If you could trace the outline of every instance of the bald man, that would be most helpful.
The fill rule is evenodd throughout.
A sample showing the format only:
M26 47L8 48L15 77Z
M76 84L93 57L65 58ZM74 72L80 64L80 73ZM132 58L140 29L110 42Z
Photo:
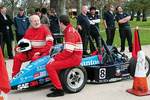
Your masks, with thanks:
M82 39L83 45L83 54L85 55L89 54L87 53L87 49L89 40L90 24L89 20L87 16L88 7L85 5L83 6L82 7L81 14L78 16L77 21L77 27L78 31L80 34Z
M35 15L33 15L29 17L29 22L30 20L31 27L28 28L23 38L26 39L30 40L32 48L31 50L20 53L17 53L14 58L13 70L12 77L14 77L20 70L22 63L28 61L37 57L39 58L49 54L50 51L53 44L53 38L51 34L51 33L46 25L41 24L39 16Z

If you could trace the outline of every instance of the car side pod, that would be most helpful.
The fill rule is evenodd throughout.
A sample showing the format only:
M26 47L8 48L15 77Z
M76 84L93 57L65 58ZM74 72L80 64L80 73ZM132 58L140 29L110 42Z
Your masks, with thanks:
M42 78L48 76L47 72L46 71L45 65L47 64L50 59L50 58L49 54L48 56L45 56L33 62L32 62L22 69L10 82L12 88L13 87L23 84L36 80L40 78Z
M127 92L133 94L137 96L143 96L150 95L150 90L148 90L147 77L146 77L145 62L145 55L143 51L139 51L138 54L137 62L136 67L135 74L133 80L133 88L132 89L128 89Z

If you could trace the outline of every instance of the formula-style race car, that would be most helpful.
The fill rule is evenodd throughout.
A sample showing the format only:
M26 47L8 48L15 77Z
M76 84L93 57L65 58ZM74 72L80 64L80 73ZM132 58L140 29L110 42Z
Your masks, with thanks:
M119 81L123 80L128 79L132 76L134 76L136 64L136 60L133 58L128 59L128 56L119 52L116 47L108 46L107 45L101 36L101 44L103 45L102 48L98 48L98 52L94 55L83 56L80 66L75 66L72 68L65 69L59 72L59 76L63 87L65 91L71 93L75 93L80 91L83 89L87 82L90 83L106 83ZM59 44L61 45L55 45L52 51L51 55L48 55L38 59L32 62L32 61L19 72L11 81L11 87L12 89L21 90L34 87L43 86L43 85L51 82L48 76L48 74L46 70L46 65L51 59L55 54L59 53L63 49L63 45ZM148 77L150 71L150 60L146 55L145 68ZM92 40L90 36L90 38L92 44ZM99 32L98 28L97 31Z
M129 61L128 58L125 54L120 54L122 53L118 52L117 48L113 47L104 47L104 49L102 54L102 58L101 60L100 55L93 55L87 56L83 58L81 63L80 66L76 66L72 68L62 70L59 75L60 75L60 79L63 87L65 91L70 93L74 93L78 92L83 89L87 82L92 83L103 83L114 82L130 78L130 76L133 76L135 71L136 62L132 57ZM52 52L53 55L48 55L36 60L36 61L31 62L20 71L11 81L11 87L12 89L21 90L33 87L42 86L45 84L50 83L50 79L49 78L45 67L48 62L50 61L52 56L59 52L60 52L63 47L62 45L55 45ZM146 62L145 64L147 72L147 76L149 75L150 71L150 61L148 57L146 57Z

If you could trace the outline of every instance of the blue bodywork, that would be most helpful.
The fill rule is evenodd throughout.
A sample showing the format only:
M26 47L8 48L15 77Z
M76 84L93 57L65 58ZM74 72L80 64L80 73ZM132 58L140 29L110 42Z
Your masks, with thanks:
M18 84L23 84L29 82L39 79L46 77L48 77L48 75L46 69L46 65L51 58L50 56L45 56L35 61L30 63L19 72L11 81L11 83L10 81L12 87L15 86L20 85ZM97 55L88 57L82 59L81 66L87 66L96 65L100 64L100 62Z
M88 56L82 59L80 66L84 67L86 70L88 75L88 79L93 81L93 77L98 83L102 83L115 81L123 79L123 77L128 77L128 61L125 56L118 52L115 52L110 50L112 55L111 57L106 54L108 53L103 52L102 58L103 59L99 60L99 55ZM20 90L31 87L39 86L50 82L46 68L47 63L51 60L51 56L52 57L58 53L63 49L63 46L61 45L57 45L55 46L54 46L52 51L52 55L48 55L36 60L36 61L31 62L20 71L10 82L12 89L16 89ZM112 56L113 62L110 60L109 60Z

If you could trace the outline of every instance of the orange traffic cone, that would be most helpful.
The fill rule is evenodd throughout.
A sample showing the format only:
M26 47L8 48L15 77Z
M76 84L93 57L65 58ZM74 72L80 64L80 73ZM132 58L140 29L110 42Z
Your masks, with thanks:
M5 97L1 96L1 90L0 93L0 100L4 100L4 98Z
M145 62L145 55L143 51L139 51L138 54L137 62L136 66L135 75L133 79L134 80L133 84L133 88L132 89L128 89L127 92L133 94L137 96L143 96L150 95L150 90L148 90L148 86L146 77Z
M0 100L4 100L3 96L0 96Z

